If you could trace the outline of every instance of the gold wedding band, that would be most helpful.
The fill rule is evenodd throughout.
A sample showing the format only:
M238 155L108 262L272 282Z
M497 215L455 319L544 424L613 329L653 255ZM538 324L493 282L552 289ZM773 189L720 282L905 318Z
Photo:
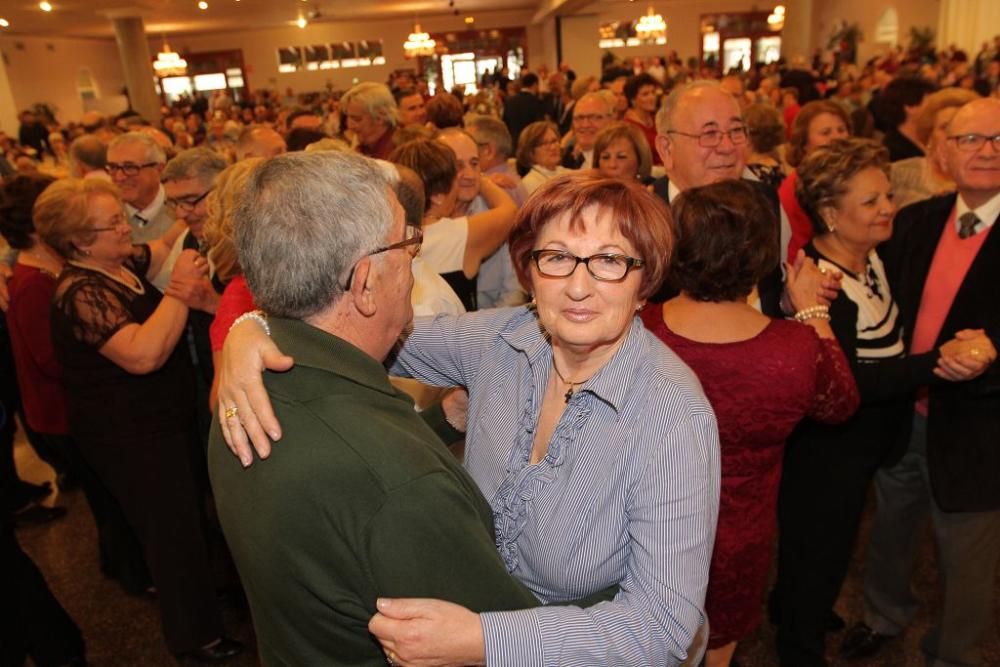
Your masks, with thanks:
M224 413L225 419L230 419L236 416L238 412L238 408L235 406L226 409Z

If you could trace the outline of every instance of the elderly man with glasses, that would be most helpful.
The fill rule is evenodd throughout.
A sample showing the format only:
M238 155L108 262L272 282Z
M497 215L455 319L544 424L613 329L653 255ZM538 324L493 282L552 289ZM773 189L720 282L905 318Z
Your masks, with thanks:
M573 118L572 122L573 140L564 150L561 165L570 169L588 169L592 168L594 147L598 133L613 119L613 107L609 94L598 91L583 95L573 106Z
M165 152L152 138L140 132L129 132L115 138L108 146L105 169L120 192L124 202L134 242L142 243L158 239L168 233L175 221L172 212L165 206L166 194L161 184L161 176L166 160Z

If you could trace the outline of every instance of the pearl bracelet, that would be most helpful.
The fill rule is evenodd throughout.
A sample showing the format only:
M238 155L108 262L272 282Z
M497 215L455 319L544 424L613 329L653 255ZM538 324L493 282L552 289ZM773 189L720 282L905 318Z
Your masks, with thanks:
M271 331L268 323L266 319L266 314L261 310L253 310L245 313L236 318L229 329L230 333L234 327L243 322L248 320L252 320L260 324L267 336L271 337Z
M826 305L817 305L800 310L793 316L796 321L803 323L811 319L819 319L830 320L829 309Z

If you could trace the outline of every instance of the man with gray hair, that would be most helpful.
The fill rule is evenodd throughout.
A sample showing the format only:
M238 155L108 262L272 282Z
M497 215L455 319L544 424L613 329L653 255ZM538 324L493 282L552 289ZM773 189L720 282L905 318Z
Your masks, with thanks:
M177 221L185 224L186 228L173 244L160 272L151 282L163 292L170 283L170 294L184 300L190 306L187 324L187 331L192 361L196 369L193 393L196 399L198 433L206 444L211 421L208 396L214 373L209 330L220 299L221 285L218 292L213 284L214 268L209 261L209 276L186 279L171 278L174 264L184 249L204 250L204 224L208 216L208 198L220 173L228 166L226 162L218 153L206 148L193 148L182 152L168 162L162 173L163 188L166 194L166 208L172 211Z
M90 134L86 134L79 137L72 142L69 149L70 161L70 175L75 178L95 178L105 180L112 180L106 171L107 155L107 147L97 136Z
M224 445L221 428L214 428L208 460L219 516L250 602L262 664L334 664L385 665L386 657L367 629L379 597L441 597L476 610L537 606L534 596L509 575L494 546L492 511L472 479L414 411L412 401L389 384L382 364L410 319L411 259L420 243L419 229L410 231L382 168L353 153L327 151L281 155L257 166L236 206L234 237L243 270L257 303L268 312L271 335L284 352L295 357L295 366L283 373L267 373L263 381L283 430L282 444L266 460L246 470ZM218 416L223 428L241 415L231 406Z
M367 156L382 159L387 159L395 147L393 137L398 121L398 110L391 92L385 85L372 82L361 82L346 92L341 100L341 107L346 115L347 129L357 138L357 151Z
M174 217L165 205L166 195L159 179L166 162L165 152L151 137L139 132L129 132L115 138L108 146L106 170L121 193L129 223L132 228L132 240L140 243L154 240L164 236L174 223Z

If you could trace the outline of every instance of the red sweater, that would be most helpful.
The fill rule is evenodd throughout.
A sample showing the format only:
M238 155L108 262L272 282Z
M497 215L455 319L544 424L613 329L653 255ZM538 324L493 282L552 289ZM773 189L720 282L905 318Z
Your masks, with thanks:
M9 284L10 302L7 318L24 413L28 427L37 432L50 435L65 435L69 433L65 392L61 384L62 368L56 359L50 329L50 307L56 283L55 277L39 269L18 263L13 267L13 276Z

